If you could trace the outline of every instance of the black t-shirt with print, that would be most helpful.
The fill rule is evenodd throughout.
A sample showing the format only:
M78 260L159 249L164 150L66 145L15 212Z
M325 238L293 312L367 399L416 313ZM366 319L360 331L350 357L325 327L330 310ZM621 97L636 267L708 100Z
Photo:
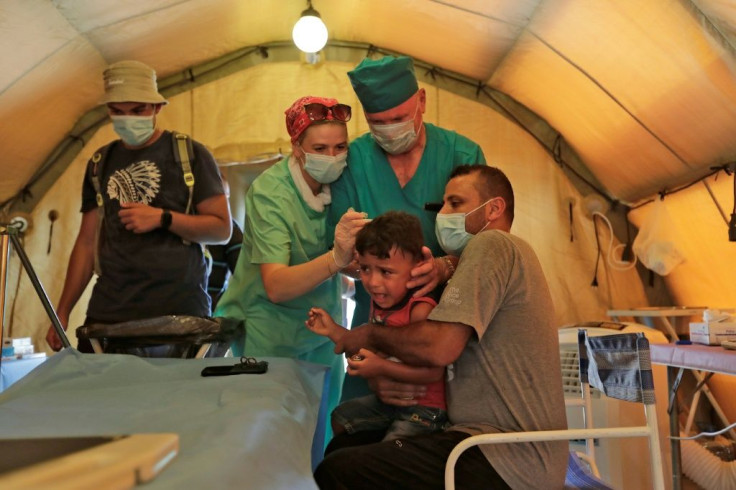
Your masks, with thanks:
M189 193L184 181L181 165L174 159L172 133L166 131L152 146L135 150L126 149L119 141L113 143L107 154L100 176L100 188L104 203L105 216L99 253L101 276L97 278L88 307L87 316L101 322L120 322L171 314L202 316L210 315L210 301L206 289L206 267L202 247L194 242L186 246L179 235L158 228L147 233L137 234L125 229L118 216L121 202L135 202L183 213L186 209ZM191 165L195 180L192 208L205 199L223 193L219 172L213 157L200 143L193 142L195 157ZM82 213L97 208L96 195L91 176L93 162L89 161L82 193Z

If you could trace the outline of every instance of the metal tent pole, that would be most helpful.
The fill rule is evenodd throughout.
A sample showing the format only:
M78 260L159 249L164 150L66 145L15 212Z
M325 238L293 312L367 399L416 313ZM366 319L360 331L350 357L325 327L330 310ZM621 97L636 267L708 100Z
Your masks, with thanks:
M6 227L0 226L0 237L2 240L2 265L0 268L0 318L2 321L3 333L5 329L4 311L5 305L5 293L7 281L7 267L9 251L8 238L12 244L22 263L45 310L61 341L64 348L70 348L71 345L54 309L23 248L18 236L18 232L16 228L12 226Z

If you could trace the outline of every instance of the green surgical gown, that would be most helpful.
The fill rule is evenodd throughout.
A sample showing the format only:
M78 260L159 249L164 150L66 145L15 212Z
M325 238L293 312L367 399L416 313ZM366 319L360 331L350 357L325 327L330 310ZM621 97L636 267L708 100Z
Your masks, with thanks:
M267 298L260 271L260 263L276 263L291 266L306 263L328 251L326 211L318 212L307 206L296 187L289 170L287 157L264 172L253 182L246 195L246 217L243 232L243 246L233 275L225 292L217 305L215 316L235 318L245 320L246 330L245 346L233 346L233 355L288 357L327 365L332 368L330 383L330 410L337 404L344 375L343 356L334 354L331 341L308 330L304 324L310 307L317 306L328 311L336 322L341 323L342 317L339 276L330 278L302 296L277 304Z
M424 211L424 204L430 202L442 202L445 186L454 167L465 164L485 164L485 158L479 145L467 138L454 132L425 123L426 144L419 166L410 181L402 188L384 152L374 141L369 132L350 143L348 166L339 180L331 186L332 202L329 212L330 231L333 232L335 224L349 207L367 213L371 219L390 210L401 210L417 216L421 222L425 243L435 256L445 255L438 244L435 233L436 212ZM369 297L358 281L356 281L356 307L352 324L359 325L368 322L370 303Z

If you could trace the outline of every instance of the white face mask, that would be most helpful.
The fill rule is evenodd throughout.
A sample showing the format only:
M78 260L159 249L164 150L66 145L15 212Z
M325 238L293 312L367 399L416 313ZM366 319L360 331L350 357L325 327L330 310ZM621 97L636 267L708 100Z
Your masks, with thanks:
M150 139L153 134L155 129L153 121L153 115L147 116L127 116L116 115L111 117L113 124L114 131L119 135L123 142L130 146L141 146Z
M347 151L334 156L318 154L304 152L305 158L304 168L307 173L318 182L324 184L328 184L333 182L339 178L346 166Z
M410 120L391 124L385 124L369 125L372 134L376 142L387 152L393 155L404 153L413 147L417 140L418 134L414 128L416 115L419 108L419 103L417 102L416 109L414 115Z
M467 232L465 228L466 217L484 206L494 198L492 198L467 213L438 214L436 218L435 231L440 247L449 255L460 256L468 242L474 235ZM484 230L488 225L488 221L479 232Z

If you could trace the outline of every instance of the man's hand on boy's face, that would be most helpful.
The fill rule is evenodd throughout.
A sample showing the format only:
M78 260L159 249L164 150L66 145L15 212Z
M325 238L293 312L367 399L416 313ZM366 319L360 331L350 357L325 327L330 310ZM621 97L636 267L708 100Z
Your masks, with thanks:
M436 265L435 261L429 248L425 246L422 249L423 258L411 271L411 278L407 283L407 288L411 289L419 287L420 289L413 294L414 297L418 297L425 296L435 289L439 283L440 277L439 269Z

